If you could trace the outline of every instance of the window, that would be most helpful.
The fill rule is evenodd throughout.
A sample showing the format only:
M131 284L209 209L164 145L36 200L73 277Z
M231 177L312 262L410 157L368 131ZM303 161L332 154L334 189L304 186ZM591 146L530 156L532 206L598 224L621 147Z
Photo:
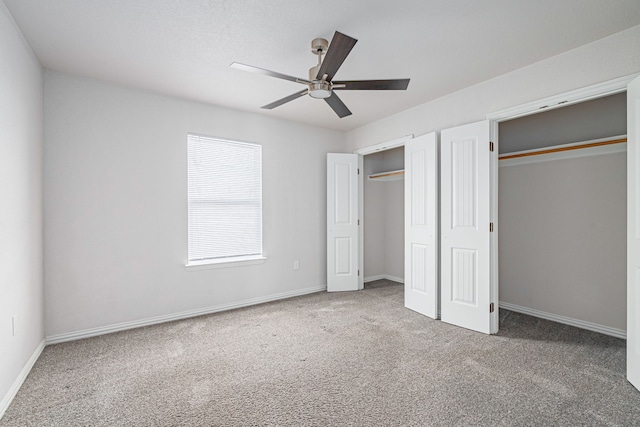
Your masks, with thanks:
M263 260L262 251L262 191L261 146L256 144L225 140L189 134L187 139L188 145L188 266L240 261Z

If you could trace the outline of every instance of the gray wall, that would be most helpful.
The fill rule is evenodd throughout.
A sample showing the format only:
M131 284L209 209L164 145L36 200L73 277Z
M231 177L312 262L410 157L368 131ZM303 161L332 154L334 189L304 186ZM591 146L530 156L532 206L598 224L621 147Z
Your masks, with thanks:
M364 270L365 278L382 275L393 276L400 279L404 279L404 180L390 181L374 181L366 179L369 174L404 168L404 147L393 149L364 156L365 179L364 184Z
M15 25L4 4L0 0L0 199L2 206L0 215L0 417L8 400L11 388L34 352L44 340L43 313L43 270L42 185L43 117L42 113L43 93L42 70L38 62ZM12 335L12 318L17 314L16 335Z
M385 183L386 198L385 213L385 269L387 274L404 280L404 180L390 181ZM385 167L389 170L393 170L404 169L404 147L400 147L395 149L384 151L384 157Z
M365 279L386 274L385 267L385 228L386 208L385 210L386 187L384 182L374 182L366 178L371 174L384 171L384 152L379 152L364 156L364 203L363 222L364 246L363 251L364 259L364 275Z
M344 133L161 95L117 85L83 79L48 70L45 74L45 130L47 137L45 187L46 333L51 336L202 309L228 308L238 304L318 290L326 286L326 153L345 151ZM188 132L260 143L263 149L263 207L264 252L268 259L264 264L193 271L186 271L184 265L187 254L186 136ZM300 270L293 270L293 260L299 260Z
M500 301L589 322L626 331L626 153L609 154L503 167L499 171L499 247Z

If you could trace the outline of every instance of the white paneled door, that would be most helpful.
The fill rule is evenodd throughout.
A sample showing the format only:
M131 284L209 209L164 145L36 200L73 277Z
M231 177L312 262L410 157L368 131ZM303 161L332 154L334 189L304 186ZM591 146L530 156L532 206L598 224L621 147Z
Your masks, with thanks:
M359 159L358 154L347 154L329 153L327 159L327 291L354 291L359 289L358 271L359 265L358 177Z
M405 279L404 287L405 291L405 307L432 318L437 318L439 297L438 292L438 179L437 137L435 132L416 138L405 144L404 152L405 160Z
M628 86L627 91L627 224L627 351L627 378L636 388L640 389L640 151L639 147L640 139L640 77L636 77Z
M441 132L441 270L441 317L443 321L466 328L485 333L491 333L492 292L491 281L491 178L490 121L483 121L445 130Z

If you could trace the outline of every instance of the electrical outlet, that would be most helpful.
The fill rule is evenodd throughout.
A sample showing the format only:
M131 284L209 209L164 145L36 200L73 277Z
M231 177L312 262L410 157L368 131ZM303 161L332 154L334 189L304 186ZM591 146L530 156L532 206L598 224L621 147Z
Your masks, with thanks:
M13 315L12 318L12 335L15 336L17 335L17 327L18 315Z
M294 260L293 263L293 268L294 270L298 270L299 268L299 262L298 260Z

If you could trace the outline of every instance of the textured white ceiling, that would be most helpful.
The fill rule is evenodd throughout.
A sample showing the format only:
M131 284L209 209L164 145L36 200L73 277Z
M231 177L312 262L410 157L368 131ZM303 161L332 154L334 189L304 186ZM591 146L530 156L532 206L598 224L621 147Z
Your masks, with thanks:
M494 77L640 24L640 0L327 0L314 2L303 0L3 0L44 67L205 102L341 130L349 130L482 81ZM359 40L335 78L339 80L364 79L412 78L407 91L340 91L339 95L352 112L352 116L340 120L324 101L306 96L270 111L258 107L303 89L299 84L229 68L229 64L235 61L304 78L317 59L310 51L310 40L319 37L330 39L335 29Z

